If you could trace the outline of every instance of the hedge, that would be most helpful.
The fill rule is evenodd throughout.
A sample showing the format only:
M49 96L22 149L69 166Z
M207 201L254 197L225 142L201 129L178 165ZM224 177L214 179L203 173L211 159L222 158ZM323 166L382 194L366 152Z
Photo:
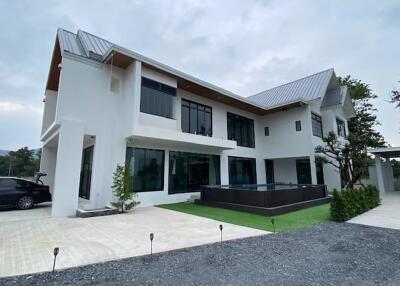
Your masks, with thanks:
M331 216L332 220L342 222L347 220L379 205L380 201L379 190L374 186L369 185L369 186L357 189L347 189L340 192L335 189L333 191L333 195L331 201L331 208L330 206Z

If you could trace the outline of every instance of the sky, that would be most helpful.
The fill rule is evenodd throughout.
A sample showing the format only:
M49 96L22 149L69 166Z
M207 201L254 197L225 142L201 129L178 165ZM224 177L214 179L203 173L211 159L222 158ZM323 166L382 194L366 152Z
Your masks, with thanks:
M400 87L400 0L372 1L367 0L341 1L264 1L258 0L234 1L197 0L119 1L28 1L0 0L0 149L15 150L23 146L36 149L41 146L40 139L44 92L53 48L58 27L75 32L79 29L89 32L238 94L245 96L333 67L338 76L350 75L369 84L378 97L373 103L378 110L377 114L380 124L377 128L391 145L400 147L400 110L389 102L391 89Z

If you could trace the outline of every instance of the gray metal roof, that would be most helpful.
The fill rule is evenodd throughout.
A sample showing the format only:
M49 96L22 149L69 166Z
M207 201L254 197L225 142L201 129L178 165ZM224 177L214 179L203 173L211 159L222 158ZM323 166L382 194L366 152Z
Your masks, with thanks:
M345 86L339 86L341 87L328 91L325 95L321 105L321 109L327 108L335 106L342 105L347 92L347 87Z
M62 29L58 29L58 36L62 50L69 53L101 62L106 61L109 56L115 51L125 54L140 61L156 67L160 69L171 73L184 79L188 80L216 91L220 93L260 109L264 109L265 108L250 101L246 98L235 94L231 92L185 73L152 59L144 56L122 47L79 29L77 34Z
M80 56L101 60L102 58L111 47L112 43L103 39L81 30L78 30L77 34L67 31L63 29L59 29L58 33L61 44L62 49L67 52Z
M113 44L103 39L81 30L80 31L79 29L77 34L87 55L87 56L91 57L92 54L98 55L99 59L103 59L102 58L106 53L112 45Z
M261 108L269 109L274 107L297 102L307 102L319 98L324 98L327 89L338 89L333 68L297 80L259 93L246 98L239 96L174 69L121 47L101 38L81 30L78 30L77 34L62 29L58 29L58 34L62 50L72 54L101 61L109 54L112 49L123 49L138 58L150 63L167 69L179 75L209 87L222 93ZM332 91L333 95L326 99L326 103L323 103L325 107L331 106L340 100L342 95L339 91Z
M290 102L302 101L307 102L319 98L323 98L328 87L334 75L334 69L329 69L324 71L290 82L256 94L246 98L253 102L268 108L281 105Z
M58 33L59 40L61 47L62 50L73 54L86 57L87 56L84 49L83 48L79 39L78 38L77 34L61 29L60 30L59 28Z

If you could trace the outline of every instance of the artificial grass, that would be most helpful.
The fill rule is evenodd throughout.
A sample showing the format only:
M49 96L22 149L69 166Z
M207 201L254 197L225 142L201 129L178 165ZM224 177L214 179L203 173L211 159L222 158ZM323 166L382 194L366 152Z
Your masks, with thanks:
M208 218L228 223L254 228L269 231L273 231L271 220L271 217L255 214L208 206L197 205L192 203L178 203L172 204L159 205L158 207L190 214ZM329 203L276 216L275 217L275 231L282 231L306 228L319 223L330 220Z

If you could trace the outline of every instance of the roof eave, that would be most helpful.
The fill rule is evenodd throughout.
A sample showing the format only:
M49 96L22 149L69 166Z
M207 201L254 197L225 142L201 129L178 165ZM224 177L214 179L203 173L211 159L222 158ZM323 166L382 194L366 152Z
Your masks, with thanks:
M258 109L263 110L267 112L269 108L267 109L263 106L256 104L249 100L224 89L187 74L147 57L117 45L112 45L108 50L103 57L102 62L106 63L110 60L112 55L116 53L120 53L124 55L154 67L158 69L173 75L176 77L186 80L212 90L221 94L227 96L244 103L252 106Z

